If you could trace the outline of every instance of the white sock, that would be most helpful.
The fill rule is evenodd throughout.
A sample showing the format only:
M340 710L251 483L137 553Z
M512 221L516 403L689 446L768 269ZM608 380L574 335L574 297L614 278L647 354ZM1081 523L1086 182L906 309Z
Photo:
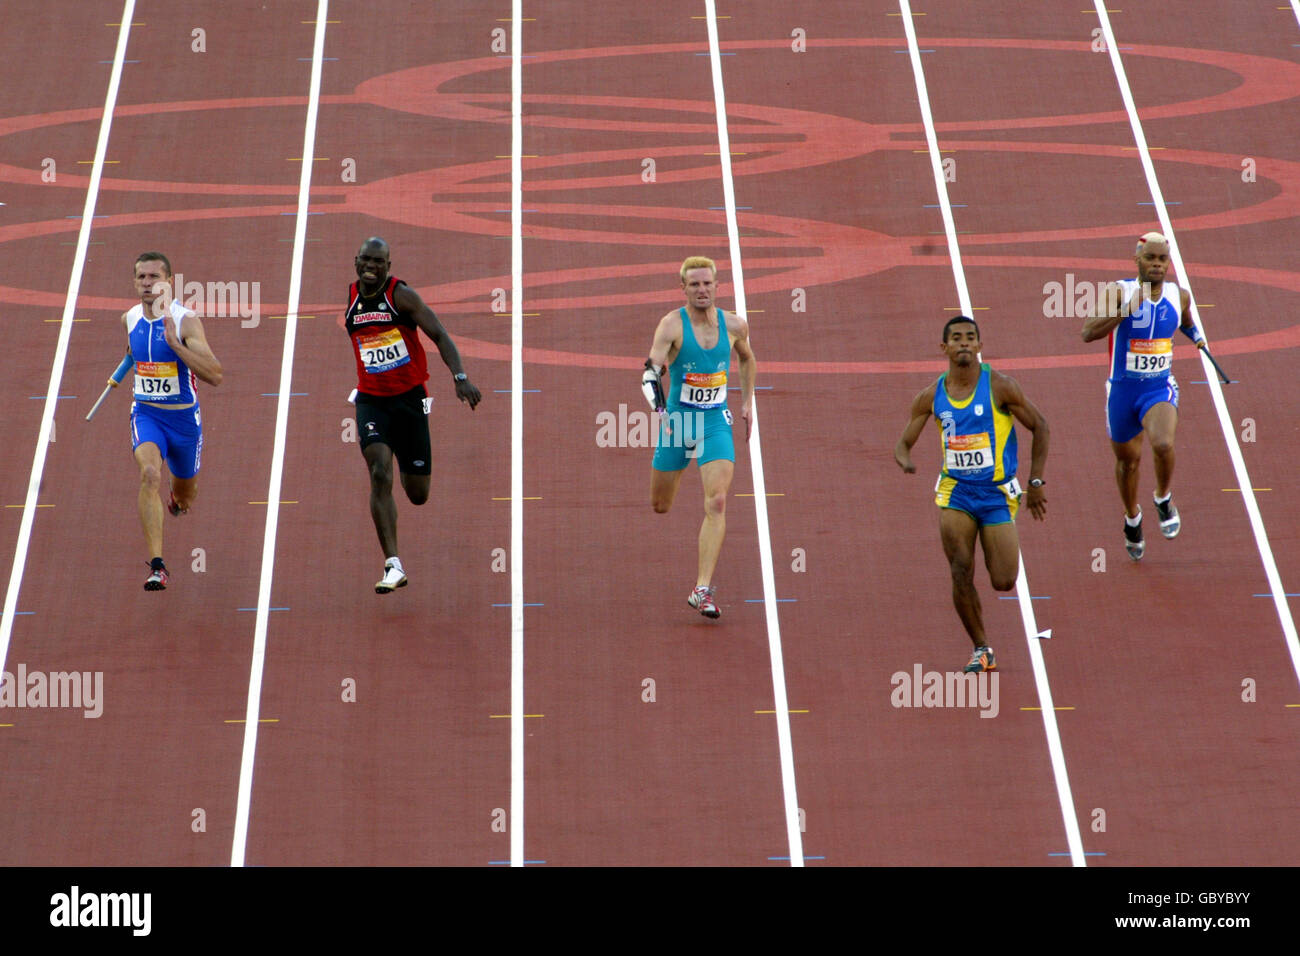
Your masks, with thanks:
M387 568L396 568L399 572L404 573L404 568L403 568L399 557L394 556L386 559L385 566Z
M1137 527L1141 522L1142 514L1140 509L1138 515L1134 518L1129 518L1126 514L1125 518L1126 524L1130 527Z
M1154 500L1156 504L1164 504L1170 501L1173 492L1169 491L1163 498L1153 495Z

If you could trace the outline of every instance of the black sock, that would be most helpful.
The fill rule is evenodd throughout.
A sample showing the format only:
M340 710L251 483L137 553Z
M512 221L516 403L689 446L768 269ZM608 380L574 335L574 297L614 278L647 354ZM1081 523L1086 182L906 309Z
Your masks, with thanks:
M165 570L165 565L161 557L154 557L150 563L151 570L156 571Z

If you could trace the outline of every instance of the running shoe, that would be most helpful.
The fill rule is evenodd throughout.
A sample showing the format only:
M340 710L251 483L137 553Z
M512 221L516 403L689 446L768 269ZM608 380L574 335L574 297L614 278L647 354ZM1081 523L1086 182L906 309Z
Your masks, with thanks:
M393 566L386 566L384 576L375 586L376 594L386 594L398 588L406 586L408 582L407 577L400 568Z
M164 568L153 569L151 566L151 573L144 585L145 591L159 591L165 589L168 581L168 571Z
M1161 532L1166 539L1171 539L1177 536L1181 527L1181 520L1178 510L1172 505L1172 496L1163 503L1155 500L1155 505L1159 519Z
M963 669L963 673L976 673L986 671L995 671L997 667L994 651L990 646L984 645L975 648L970 660Z
M698 609L703 616L716 619L721 613L714 600L713 587L697 586L688 598L688 604L694 608Z
M1144 554L1145 544L1140 519L1139 524L1131 527L1126 521L1124 526L1125 548L1131 558L1136 561L1141 560Z
M180 508L175 498L174 491L169 491L170 499L167 508L169 512L172 516L180 516L189 512L188 508L184 509Z

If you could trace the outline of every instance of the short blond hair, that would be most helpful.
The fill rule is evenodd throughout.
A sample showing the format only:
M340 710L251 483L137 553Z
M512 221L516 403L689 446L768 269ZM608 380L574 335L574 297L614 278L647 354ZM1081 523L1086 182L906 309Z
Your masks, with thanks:
M1169 245L1168 241L1164 235L1157 231L1151 231L1144 234L1138 239L1135 250L1135 256L1141 256L1147 243L1153 242L1160 244Z
M707 268L711 270L715 279L717 274L717 268L715 263L712 259L702 256L690 256L684 260L680 270L680 278L685 284L687 272L694 269Z

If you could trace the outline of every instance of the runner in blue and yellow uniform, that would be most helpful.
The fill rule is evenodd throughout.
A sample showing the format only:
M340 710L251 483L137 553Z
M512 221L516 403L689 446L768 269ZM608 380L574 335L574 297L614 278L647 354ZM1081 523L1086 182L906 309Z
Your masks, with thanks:
M726 406L729 383L731 350L736 352L747 441L751 430L756 360L749 344L747 320L716 307L716 265L708 258L697 256L686 259L679 272L687 305L664 316L658 324L642 381L643 391L654 410L663 413L652 466L651 506L658 513L668 513L690 459L698 462L704 489L705 516L699 537L697 582L687 602L707 617L720 617L711 581L725 533L725 504L734 469L734 449L731 414ZM664 365L670 365L670 387L666 397L662 390Z
M1143 432L1148 435L1155 459L1156 487L1153 497L1163 536L1172 540L1181 530L1181 517L1172 503L1171 482L1174 464L1174 443L1179 395L1177 383L1172 373L1173 333L1179 329L1202 349L1207 342L1190 314L1190 293L1166 278L1170 262L1168 241L1160 232L1149 232L1139 239L1134 253L1139 276L1107 285L1081 333L1084 342L1109 337L1110 372L1107 384L1107 414L1108 432L1116 458L1116 478L1125 508L1125 547L1132 559L1141 560L1145 549L1137 491Z
M141 303L122 315L134 368L134 399L130 414L133 455L139 469L138 509L150 556L150 574L144 586L146 590L164 590L169 577L162 556L163 505L159 493L164 458L171 474L168 509L173 516L186 513L195 499L202 446L202 427L196 387L199 380L215 386L222 382L222 366L209 348L199 316L174 300L172 289L172 271L169 260L159 252L145 252L134 262L134 284Z
M1036 519L1044 519L1046 500L1042 489L1049 434L1047 423L1036 407L1026 399L1018 383L978 360L981 346L978 327L972 318L958 315L945 324L941 348L950 361L948 371L915 397L910 412L911 418L895 448L895 459L907 474L917 471L909 455L931 415L937 420L943 461L934 499L941 509L940 534L952 574L954 605L975 648L965 672L996 670L996 658L984 635L980 600L974 586L974 544L979 536L993 588L1002 592L1014 588L1019 568L1019 546L1014 520L1022 494L1017 477L1017 445L1013 418L1025 426L1033 435L1027 504Z

